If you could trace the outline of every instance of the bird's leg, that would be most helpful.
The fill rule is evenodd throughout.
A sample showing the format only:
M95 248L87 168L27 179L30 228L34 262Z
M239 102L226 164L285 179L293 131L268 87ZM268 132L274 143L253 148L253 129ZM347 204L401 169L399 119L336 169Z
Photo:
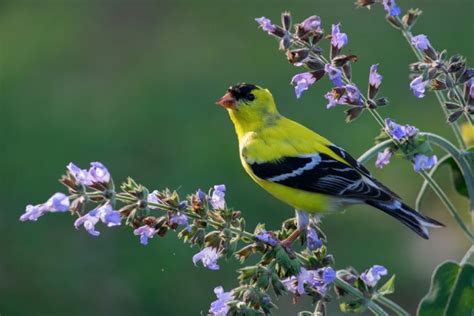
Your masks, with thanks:
M293 232L284 240L280 243L285 247L290 247L292 243L302 232L306 231L307 227L309 223L309 215L307 212L300 210L295 210L295 212L297 223L297 229Z

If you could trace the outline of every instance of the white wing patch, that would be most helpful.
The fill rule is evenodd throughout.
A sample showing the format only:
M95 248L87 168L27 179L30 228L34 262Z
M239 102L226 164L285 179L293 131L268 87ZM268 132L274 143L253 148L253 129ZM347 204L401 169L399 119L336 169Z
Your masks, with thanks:
M319 154L311 154L313 155L300 156L303 158L311 158L311 161L307 163L307 164L300 168L296 169L289 173L286 173L266 179L267 180L272 182L276 182L285 180L292 177L298 176L302 174L306 171L313 169L316 166L321 162L321 158Z

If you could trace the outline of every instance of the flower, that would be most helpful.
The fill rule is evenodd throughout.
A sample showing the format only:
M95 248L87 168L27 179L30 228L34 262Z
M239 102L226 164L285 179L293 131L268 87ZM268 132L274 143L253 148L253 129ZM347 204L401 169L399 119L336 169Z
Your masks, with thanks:
M377 158L377 159L375 164L377 168L382 168L386 165L389 164L392 153L389 148L386 148L383 152L379 152Z
M148 239L153 237L156 233L157 232L156 229L147 225L143 225L143 226L136 228L133 233L138 236L139 234L140 238L140 243L143 245L147 245L148 243Z
M401 11L401 10L397 5L394 0L383 0L383 5L385 10L388 14L392 16L396 16L400 15Z
M169 220L170 225L184 225L189 232L191 232L192 229L188 222L188 218L186 215L179 212L177 212L177 213L171 216L170 221Z
M107 203L97 208L97 215L103 223L107 225L107 227L111 227L121 225L121 219L120 212L118 211L113 210L112 206L108 203Z
M368 270L362 273L360 277L365 284L370 287L374 287L381 278L382 276L387 275L388 271L387 270L384 266L378 265L374 265Z
M343 86L342 76L342 72L337 68L329 64L326 64L325 67L325 72L328 73L329 77L332 81L334 86L341 87Z
M271 20L265 17L261 17L259 18L255 18L255 21L259 24L263 31L267 32L269 34L273 34L271 33L275 32L276 28L271 22Z
M73 163L72 162L67 165L67 167L68 171L72 174L77 182L83 185L92 185L92 182L88 171L84 169L81 169Z
M307 245L308 249L313 250L319 249L322 245L322 242L317 233L315 229L311 227L308 227L307 232Z
M316 82L316 79L311 72L305 72L305 73L301 73L294 76L293 77L291 81L291 84L295 86L295 93L297 98L300 98L303 92L304 91L308 90L309 87Z
M438 161L436 155L429 157L422 154L418 154L414 156L413 165L414 163L414 170L417 172L430 169L436 165Z
M411 43L419 50L423 51L429 49L430 45L430 43L426 35L422 34L418 35L411 38Z
M332 108L339 104L345 104L348 102L347 101L346 97L340 94L336 89L332 89L332 90L325 94L324 97L330 102L326 105L327 109L328 109Z
M302 28L307 32L308 32L319 29L321 25L321 20L319 16L313 15L304 20L301 24Z
M369 80L369 84L377 89L378 89L381 84L383 77L377 72L378 64L373 64L370 68Z
M196 191L196 196L198 197L200 202L202 203L205 202L206 198L206 194L200 189L198 189L197 193Z
M279 242L279 240L275 238L273 234L270 233L263 229L259 231L256 236L256 239L272 246L276 246Z
M345 90L348 102L349 103L353 105L362 105L362 100L360 92L358 88L354 85L347 84L345 87Z
M302 267L298 276L292 276L281 281L286 286L287 290L295 294L297 293L301 295L306 293L304 287L305 283L312 287L318 292L323 295L327 292L327 285L333 282L336 276L335 271L331 267L321 268L317 270L307 270Z
M110 180L110 174L108 170L102 163L98 162L91 162L91 166L89 170L89 178L92 182L99 183L108 183Z
M217 270L220 268L218 264L217 265L217 261L220 257L220 252L215 248L209 247L205 247L207 248L202 249L199 253L195 254L192 259L194 265L197 265L197 262L200 261L202 262L203 266L209 269L213 270Z
M69 197L63 193L59 192L56 193L52 195L44 205L45 209L51 212L66 212L69 208L70 204Z
M147 203L148 203L147 207L150 209L155 209L158 207L149 204L152 203L158 204L160 202L157 196L157 195L159 192L158 190L154 190L154 191L148 194L147 199Z
M412 137L418 133L418 129L414 126L408 125L403 126L396 123L392 120L388 118L386 119L385 120L385 129L387 133L397 140L400 140L406 137Z
M234 299L232 292L224 292L223 286L219 286L214 289L214 293L216 294L217 300L211 303L210 310L209 308L209 313L213 316L226 316L229 310L229 307L226 303Z
M29 220L32 221L37 221L38 218L44 214L46 210L43 206L44 205L27 205L26 208L25 213L20 217L20 221L24 222Z
M223 184L219 185L215 185L214 188L210 201L209 201L213 208L216 209L224 209L225 207L225 198L226 186Z
M98 211L99 210L95 209L80 217L75 221L74 225L77 230L82 224L86 230L90 235L95 236L99 236L100 232L96 230L95 231L95 226L99 221Z
M423 81L423 77L420 75L412 80L410 84L410 88L415 96L419 98L423 98L424 97L425 89L429 82L429 80Z
M339 50L340 49L345 45L348 43L348 38L346 33L342 33L339 28L340 24L340 23L336 24L333 24L332 26L331 45Z
M329 267L325 267L327 268L323 268L322 277L322 279L324 283L329 284L333 282L336 278L336 272L333 268Z

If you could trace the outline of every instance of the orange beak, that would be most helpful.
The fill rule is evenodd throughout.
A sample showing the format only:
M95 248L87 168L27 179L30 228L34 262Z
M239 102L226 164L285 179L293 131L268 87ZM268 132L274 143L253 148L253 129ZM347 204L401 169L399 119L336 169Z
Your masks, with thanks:
M218 100L217 99L216 104L221 106L227 109L234 108L236 101L229 91L225 95Z

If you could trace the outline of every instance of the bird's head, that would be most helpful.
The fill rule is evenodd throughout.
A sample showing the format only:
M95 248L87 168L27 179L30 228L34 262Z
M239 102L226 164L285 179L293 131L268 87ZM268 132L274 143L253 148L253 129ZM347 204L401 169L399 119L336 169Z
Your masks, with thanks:
M272 95L270 91L256 85L243 83L239 83L228 88L227 93L215 103L227 109L234 124L238 127L237 125L247 130L252 130L253 128L257 128L269 120L279 115Z

